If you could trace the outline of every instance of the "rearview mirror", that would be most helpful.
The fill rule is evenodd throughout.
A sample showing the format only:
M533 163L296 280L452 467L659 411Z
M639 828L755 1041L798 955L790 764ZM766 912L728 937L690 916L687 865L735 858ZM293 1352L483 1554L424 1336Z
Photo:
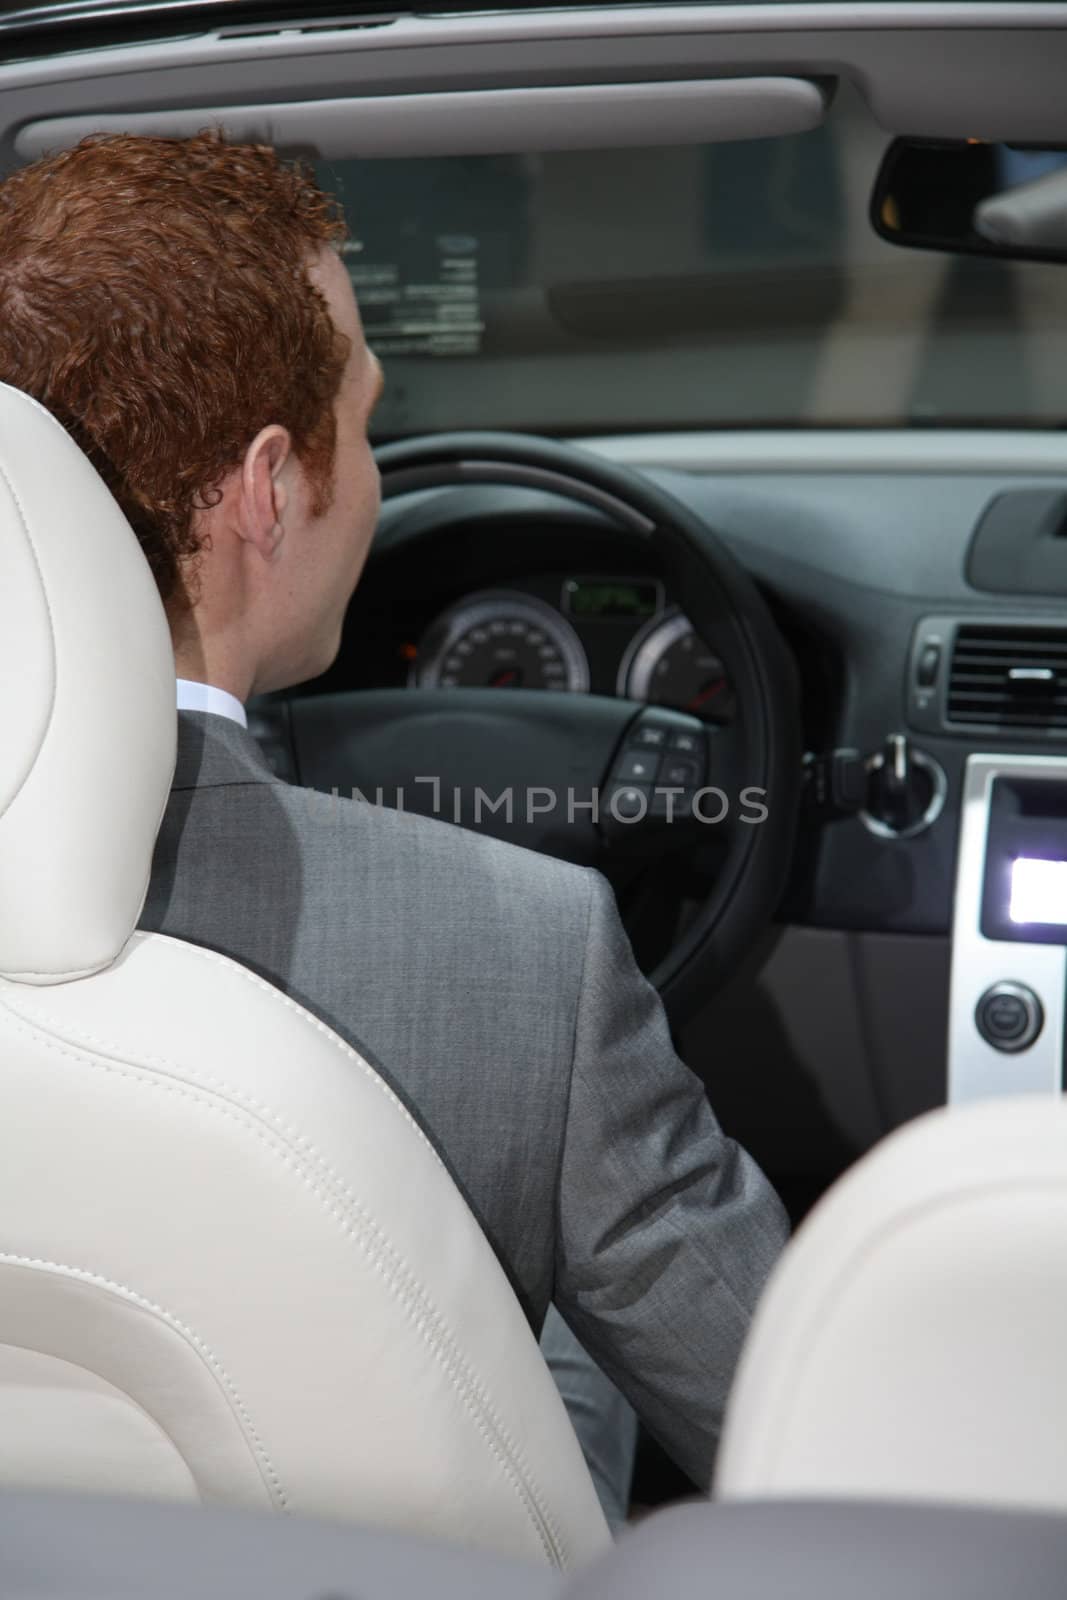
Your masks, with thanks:
M967 141L900 139L894 140L883 160L872 195L871 220L877 234L896 245L1015 259L1067 262L1067 149Z

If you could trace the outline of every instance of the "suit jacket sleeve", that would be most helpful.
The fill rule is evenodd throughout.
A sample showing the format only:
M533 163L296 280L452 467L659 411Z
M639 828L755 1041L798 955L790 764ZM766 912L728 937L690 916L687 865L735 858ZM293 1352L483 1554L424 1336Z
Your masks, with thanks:
M641 1419L698 1487L708 1488L728 1390L758 1294L787 1237L788 1225L781 1203L757 1165L738 1145L724 1136L708 1104L703 1085L675 1054L660 999L638 970L606 881L590 873L590 913L577 1015L568 1112L561 1165L554 1299L558 1309L589 1352L630 1400Z

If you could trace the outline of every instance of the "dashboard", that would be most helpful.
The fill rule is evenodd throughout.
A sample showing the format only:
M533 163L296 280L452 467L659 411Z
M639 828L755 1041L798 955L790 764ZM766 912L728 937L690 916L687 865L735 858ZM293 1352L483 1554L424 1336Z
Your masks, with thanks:
M1047 537L1049 504L1067 503L1067 453L1055 435L824 435L811 436L675 436L593 441L591 446L648 472L705 519L731 546L762 589L799 665L805 745L814 761L844 752L866 773L902 738L937 802L912 831L881 827L864 808L807 807L785 916L794 925L943 936L949 932L965 762L976 749L1039 754L1067 738L1067 724L1052 716L1067 686L1056 681L1045 705L1034 693L984 712L981 653L968 689L967 652L991 629L1008 629L1009 671L1027 673L1026 640L1043 624L1060 629L1067 618L1067 573L1020 593L1025 578L990 574L988 530L1015 532L1022 575L1035 541ZM560 688L674 706L715 722L734 714L729 681L719 658L688 626L682 596L670 593L646 543L590 509L531 490L463 485L388 502L367 570L352 603L339 662L311 691L415 685Z

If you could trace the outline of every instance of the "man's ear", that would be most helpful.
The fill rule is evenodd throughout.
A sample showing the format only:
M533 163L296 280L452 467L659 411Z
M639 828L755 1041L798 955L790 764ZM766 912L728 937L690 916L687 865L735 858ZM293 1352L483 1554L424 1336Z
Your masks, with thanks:
M259 433L247 449L241 469L238 525L240 536L268 560L272 558L283 537L283 520L289 498L281 475L291 453L291 439L287 430L279 425L270 425Z

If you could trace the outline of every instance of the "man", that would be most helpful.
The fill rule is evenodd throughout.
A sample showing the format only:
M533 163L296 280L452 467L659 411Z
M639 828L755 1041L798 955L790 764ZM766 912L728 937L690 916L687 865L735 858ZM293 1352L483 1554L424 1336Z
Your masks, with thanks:
M438 1145L508 1272L535 1330L553 1304L694 1482L707 1486L727 1389L753 1304L786 1234L783 1211L759 1170L717 1127L699 1082L676 1057L659 999L638 972L603 878L439 822L352 802L322 807L273 778L241 721L247 697L307 680L331 664L379 512L379 484L366 430L381 382L336 245L344 229L315 185L264 147L227 147L216 135L181 141L109 136L22 170L0 186L0 379L33 393L69 430L101 471L142 542L168 611L184 702L172 799L163 823L143 926L208 944L255 968L376 1058Z

